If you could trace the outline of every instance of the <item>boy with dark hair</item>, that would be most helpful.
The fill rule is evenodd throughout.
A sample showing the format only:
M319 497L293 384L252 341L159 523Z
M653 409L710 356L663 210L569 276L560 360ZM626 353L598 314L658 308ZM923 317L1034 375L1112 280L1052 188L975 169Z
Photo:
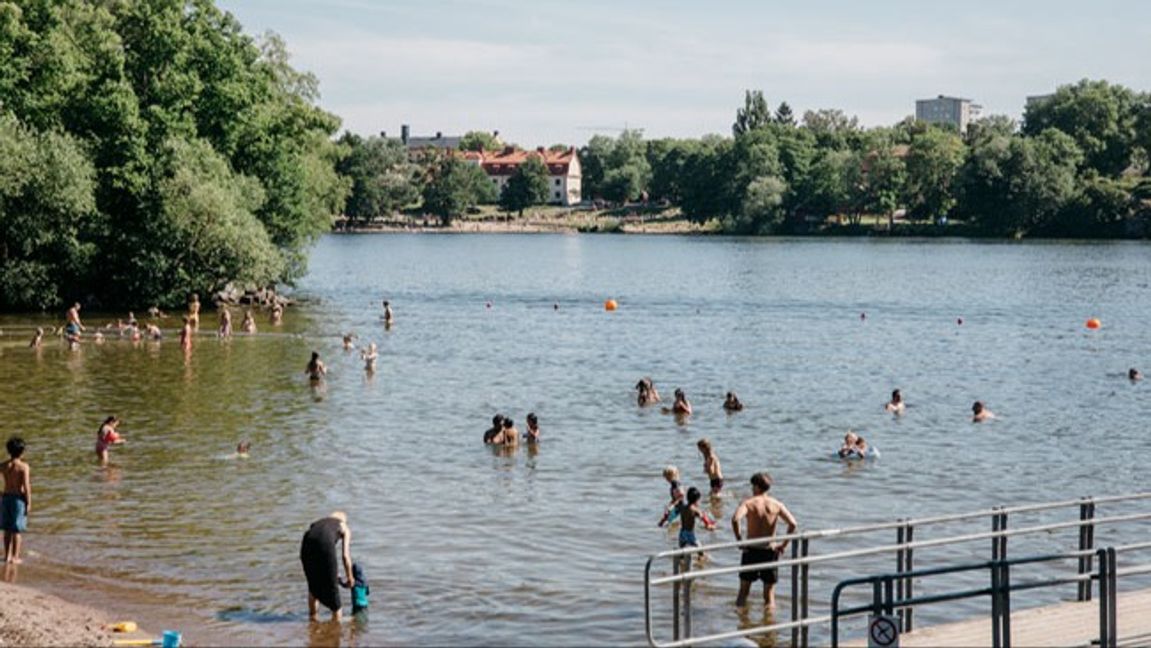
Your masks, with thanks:
M7 442L6 446L10 459L0 465L0 471L4 478L4 489L0 505L0 527L4 532L4 563L20 564L21 534L26 530L28 513L31 507L30 466L22 459L25 449L25 441L19 437L12 437Z
M686 501L682 501L676 505L673 517L677 515L681 518L681 525L678 540L680 549L690 546L699 547L700 545L695 535L695 523L697 519L702 520L705 528L713 531L716 523L697 505L702 495L696 487L691 487L687 490Z

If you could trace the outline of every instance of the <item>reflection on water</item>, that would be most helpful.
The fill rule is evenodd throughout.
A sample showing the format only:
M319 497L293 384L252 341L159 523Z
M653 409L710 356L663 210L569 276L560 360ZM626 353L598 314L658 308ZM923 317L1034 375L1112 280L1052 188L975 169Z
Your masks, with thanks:
M1150 364L1147 247L1133 244L1034 245L546 236L340 236L322 240L284 325L222 341L204 332L186 354L176 340L174 319L164 320L165 341L133 343L115 338L71 352L53 338L39 351L26 346L41 317L1 318L0 358L6 369L0 398L13 429L27 437L37 496L27 546L37 552L35 579L64 582L72 594L98 604L108 596L198 643L293 644L635 644L643 642L642 567L647 554L676 546L676 529L656 528L668 492L660 469L677 464L687 484L708 489L695 441L708 436L722 461L727 484L718 500L704 500L719 529L697 533L704 544L732 539L728 517L750 491L749 474L766 468L776 480L773 489L807 528L845 526L909 516L1140 489L1151 384L1123 380L1126 367ZM298 541L309 523L337 508L350 513L354 559L364 565L372 590L372 623L308 624ZM731 605L738 585L735 576L695 586L696 632L728 631L763 620L754 607L745 621ZM545 435L540 446L488 449L479 440L495 411L520 419L536 411ZM635 406L633 384L648 374L665 394L682 386L696 411L685 421ZM110 468L97 469L92 448L98 422L114 412L129 443L114 449ZM879 461L846 464L829 459L850 427L883 451ZM376 372L366 375L358 353L342 353L339 337L349 331L380 348ZM313 349L328 363L328 377L313 389L301 371ZM897 386L910 404L904 418L886 415L882 405ZM967 412L977 398L1001 417L974 427ZM727 390L737 390L748 409L731 417L720 407ZM398 322L385 332L379 311L381 298L390 299ZM781 573L779 618L790 618L787 576ZM732 566L739 556L710 551L709 566ZM237 460L232 452L242 439L253 442L249 459ZM1104 320L1100 332L1081 329L1088 315ZM621 304L613 314L601 308L609 294ZM825 591L836 574L814 574Z

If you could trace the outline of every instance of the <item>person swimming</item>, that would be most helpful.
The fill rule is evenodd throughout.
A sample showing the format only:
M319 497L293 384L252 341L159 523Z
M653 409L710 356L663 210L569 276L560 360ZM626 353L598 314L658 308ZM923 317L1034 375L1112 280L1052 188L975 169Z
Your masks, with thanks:
M251 441L242 441L237 444L236 450L236 455L239 457L245 458L249 456L251 445Z
M526 434L526 442L530 444L537 444L540 440L540 431L538 419L535 413L529 413L526 418L527 423Z
M244 333L252 334L256 333L256 324L250 308L246 308L241 327Z
M996 418L995 414L986 408L981 401L975 401L972 407L972 422L977 423Z
M146 332L151 339L155 341L160 341L163 335L161 329L156 324L150 323L146 325ZM132 326L130 335L132 336L132 340L136 342L139 338L139 331L137 327Z
M906 407L901 395L901 391L899 389L895 389L892 393L890 401L885 404L885 411L892 413L897 416L902 415L904 412Z
M313 351L310 359L304 371L308 376L311 382L315 383L321 381L326 374L326 368L323 363L319 358L318 352Z
M377 357L378 359L377 345L373 341L366 349L361 352L361 358L365 363L364 370L369 373L374 373Z
M1138 370L1134 368L1130 368L1128 372L1128 379L1133 382L1137 382L1143 379L1142 373Z
M483 438L484 445L491 445L502 444L502 437L501 435L503 427L504 415L496 413L492 420L492 427L485 431Z
M837 453L839 458L849 460L858 460L877 456L877 451L869 446L863 437L849 430L845 436L843 444Z
M650 377L644 377L639 380L634 388L637 390L637 404L641 407L657 403L661 400L652 380Z
M342 336L343 344L343 348L346 352L354 349L354 341L357 336L353 333L347 333Z
M723 407L728 413L732 413L742 411L745 407L734 392L729 391L726 395Z
M42 340L44 335L44 330L42 327L38 327L29 345L30 348L40 348L42 344Z
M675 400L671 409L672 413L678 416L690 416L693 412L692 407L687 399L685 394L682 389L677 388L674 393Z
M505 418L502 423L502 432L500 438L500 443L505 446L510 447L514 447L518 445L519 441L519 432L514 426L514 421L510 418Z

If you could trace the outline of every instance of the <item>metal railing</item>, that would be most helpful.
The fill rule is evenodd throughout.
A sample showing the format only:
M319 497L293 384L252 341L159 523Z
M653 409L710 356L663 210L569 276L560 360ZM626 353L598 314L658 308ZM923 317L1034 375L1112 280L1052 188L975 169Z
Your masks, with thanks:
M1086 601L1092 598L1091 581L1094 563L1098 562L1095 546L1096 528L1151 520L1151 511L1107 516L1097 516L1099 506L1151 501L1151 493L1134 494L1081 499L1012 507L1000 507L976 512L897 520L892 522L835 529L799 532L794 534L666 551L649 556L645 566L644 590L646 639L652 648L673 648L790 630L792 646L808 646L810 628L831 623L831 614L812 616L811 567L891 553L896 554L896 568L893 579L893 602L914 600L914 579L898 576L915 572L916 552L964 543L990 540L991 561L1007 561L1008 538L1071 529L1077 530L1076 577L1066 582L1077 584L1076 600ZM692 583L699 580L770 568L790 571L790 620L726 632L697 636L693 634ZM705 552L716 553L777 544L786 541L791 545L791 557L771 563L692 570L692 558ZM811 554L811 544L895 530L896 543L815 555ZM652 588L669 585L672 589L672 640L657 639L653 626ZM916 541L916 532L926 528L981 519L991 518L991 531L953 535ZM1077 508L1077 519L1008 529L1008 521L1014 517L1060 510ZM892 606L898 612L901 630L906 633L914 628L914 606ZM653 563L666 559L671 562L671 575L652 577ZM1151 566L1144 571L1119 573L1151 573Z

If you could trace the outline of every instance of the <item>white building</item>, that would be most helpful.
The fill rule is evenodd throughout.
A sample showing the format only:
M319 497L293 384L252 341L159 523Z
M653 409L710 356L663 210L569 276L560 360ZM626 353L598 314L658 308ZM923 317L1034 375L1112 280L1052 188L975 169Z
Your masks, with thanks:
M969 123L981 115L982 107L969 99L939 95L935 99L916 100L916 119L927 123L950 124L954 126L960 134L966 134Z
M499 194L519 167L531 157L540 157L548 170L549 197L547 202L568 206L578 204L582 199L582 173L578 154L574 147L561 151L550 151L541 147L532 152L507 147L499 152L463 152L465 159L480 164Z

